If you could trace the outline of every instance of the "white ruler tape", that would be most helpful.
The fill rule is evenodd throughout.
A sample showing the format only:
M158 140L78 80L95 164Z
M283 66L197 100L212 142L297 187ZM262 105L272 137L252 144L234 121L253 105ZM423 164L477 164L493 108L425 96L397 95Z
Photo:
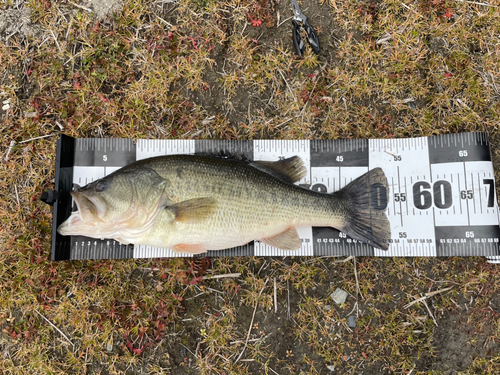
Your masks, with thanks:
M342 254L388 256L426 256L485 255L491 261L499 261L499 212L495 191L494 174L486 137L482 132L407 139L311 141L305 140L204 141L186 140L132 140L77 139L73 172L73 183L82 186L115 170L133 161L159 155L206 153L216 154L220 151L242 155L251 160L276 160L296 155L300 156L307 167L307 177L297 183L325 193L336 191L372 168L381 167L388 178L390 193L386 211L391 224L392 236L389 251L375 250L354 240L331 228L297 228L303 245L298 251L284 251L256 241L250 253L240 254L236 250L222 255L242 255L273 256ZM169 249L161 249L135 245L131 257L144 258L190 256L190 254L178 254ZM77 258L85 257L84 241L75 239L80 245ZM109 244L101 244L101 248L109 248ZM91 246L99 246L93 239Z

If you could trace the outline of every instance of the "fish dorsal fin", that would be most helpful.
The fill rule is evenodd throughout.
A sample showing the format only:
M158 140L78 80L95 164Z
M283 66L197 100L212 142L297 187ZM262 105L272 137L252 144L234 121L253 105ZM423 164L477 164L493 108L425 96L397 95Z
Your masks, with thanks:
M302 160L299 156L294 156L283 160L273 161L255 161L250 164L254 167L281 179L291 183L294 183L300 180L306 176L307 170Z
M274 236L266 238L261 239L261 241L269 245L285 250L298 250L301 246L301 241L295 227L291 227L286 230Z
M212 214L217 203L215 199L206 197L208 198L196 198L180 202L166 208L172 212L175 216L174 220L179 222L190 223L202 221L208 218Z

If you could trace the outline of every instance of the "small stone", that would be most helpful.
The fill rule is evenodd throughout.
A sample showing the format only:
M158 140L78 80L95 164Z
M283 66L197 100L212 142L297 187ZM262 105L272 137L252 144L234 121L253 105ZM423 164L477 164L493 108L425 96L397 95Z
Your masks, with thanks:
M108 352L109 351L112 351L113 347L113 344L112 343L108 343L106 348Z
M356 316L354 315L350 315L349 317L348 315L347 321L347 325L351 328L355 328L356 326Z
M4 111L8 111L6 110L10 109L10 99L6 99L8 100L3 101L3 102L2 110Z
M326 311L330 311L331 309L331 305L325 305L325 309Z
M326 365L327 369L333 372L335 370L335 366L333 365L327 365L327 367Z
M347 292L340 289L341 288L336 288L336 290L330 295L334 302L340 305L346 301L348 294Z

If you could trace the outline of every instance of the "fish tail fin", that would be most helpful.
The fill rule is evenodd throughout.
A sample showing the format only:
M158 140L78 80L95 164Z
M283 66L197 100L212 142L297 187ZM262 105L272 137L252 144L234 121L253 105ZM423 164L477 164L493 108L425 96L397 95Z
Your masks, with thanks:
M333 194L336 198L340 198L343 203L347 213L344 224L340 229L348 236L354 239L359 240L382 250L387 250L389 246L389 240L391 236L391 230L388 218L385 213L387 206L389 193L389 189L386 176L381 168L374 168L351 182L342 189Z

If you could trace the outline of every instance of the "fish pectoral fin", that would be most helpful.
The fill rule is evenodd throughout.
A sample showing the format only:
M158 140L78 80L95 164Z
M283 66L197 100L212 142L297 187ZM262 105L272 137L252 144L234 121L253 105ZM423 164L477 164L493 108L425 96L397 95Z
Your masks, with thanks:
M208 250L204 244L178 244L174 246L173 245L172 250L176 252L181 252L194 254L198 254L206 252Z
M261 241L271 246L279 248L283 250L298 250L301 246L301 241L295 227L291 227L286 230L274 236L266 238L261 239Z
M216 199L210 198L196 198L180 202L171 206L167 207L175 216L174 220L180 222L189 223L202 221L208 218L213 212L217 203Z
M255 161L249 164L256 168L288 182L293 183L297 182L306 176L307 170L302 160L299 156L294 156L283 160L273 161Z

